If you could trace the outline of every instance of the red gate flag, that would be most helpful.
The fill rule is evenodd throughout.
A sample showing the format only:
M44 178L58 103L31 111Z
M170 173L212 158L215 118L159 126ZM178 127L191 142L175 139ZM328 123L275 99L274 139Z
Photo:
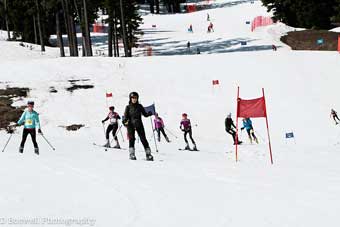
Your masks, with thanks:
M212 83L214 85L219 85L219 80L213 80Z
M267 132L268 136L268 142L270 157L271 164L273 164L273 159L272 155L271 142L270 137L268 120L266 106L264 90L262 87L262 90L263 96L259 98L255 99L248 100L244 100L239 97L239 88L238 86L237 95L237 106L236 127L236 147L235 145L236 150L235 155L236 153L236 161L238 161L238 118L260 118L262 117L266 119Z
M112 93L106 93L106 97L109 98L107 97L112 97Z
M266 109L264 97L259 98L250 100L243 100L240 98L238 98L238 110L237 108L238 117L245 118L251 118L249 117L255 118L266 117Z

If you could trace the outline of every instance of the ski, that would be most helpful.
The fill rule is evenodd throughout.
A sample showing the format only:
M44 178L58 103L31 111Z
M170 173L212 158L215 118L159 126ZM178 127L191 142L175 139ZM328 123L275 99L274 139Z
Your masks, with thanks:
M177 150L184 151L200 151L197 149L184 149L180 148Z
M122 148L108 147L103 146L105 145L101 145L94 143L92 144L95 146L101 147L106 149L104 150L111 149L124 150L126 150L126 148Z

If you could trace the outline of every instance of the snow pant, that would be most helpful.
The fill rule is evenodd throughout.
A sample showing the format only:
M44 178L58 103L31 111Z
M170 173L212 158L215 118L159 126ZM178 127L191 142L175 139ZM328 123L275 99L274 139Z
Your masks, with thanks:
M136 141L135 135L135 131L137 131L137 133L143 145L144 149L146 149L150 148L149 145L148 141L147 141L143 124L141 122L136 125L131 125L129 124L127 128L129 141L129 148L134 148L135 144L135 139Z
M111 124L107 127L106 134L106 139L109 140L109 136L111 131L112 131L112 134L115 141L118 141L118 139L116 135L116 133L118 129L118 124Z
M36 132L35 128L32 129L24 128L22 136L22 140L20 146L21 147L23 148L25 144L28 134L30 134L30 136L31 136L34 147L34 148L38 148L38 145L36 141Z
M184 131L184 139L186 144L188 144L187 135L188 133L189 135L189 136L193 144L195 145L195 142L193 138L192 137L192 130L190 129L191 130Z
M252 128L248 129L247 128L247 133L249 138L252 139L252 137L255 141L257 138L254 133L254 129Z
M167 137L167 136L165 132L163 127L159 128L156 129L158 138L159 142L160 140L160 133L162 132L163 135L166 139Z
M232 135L234 143L236 143L236 132L234 130L230 128L231 129L226 129L226 132L231 135Z

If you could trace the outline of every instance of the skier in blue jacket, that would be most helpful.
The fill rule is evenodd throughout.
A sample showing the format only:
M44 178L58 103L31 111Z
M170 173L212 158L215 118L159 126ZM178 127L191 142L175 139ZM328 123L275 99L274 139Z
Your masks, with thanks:
M39 156L39 150L38 145L36 141L36 128L38 128L38 133L42 134L42 132L40 128L39 114L35 111L33 110L34 106L34 102L30 100L27 104L27 108L23 113L17 123L18 126L23 125L24 125L23 133L22 135L22 139L19 150L20 153L23 153L24 147L28 134L30 134L35 149L35 153Z
M243 122L243 128L242 126L241 130L246 129L247 133L251 143L252 143L253 139L257 144L258 142L258 140L254 133L254 131L251 119L249 118L244 118L242 122Z

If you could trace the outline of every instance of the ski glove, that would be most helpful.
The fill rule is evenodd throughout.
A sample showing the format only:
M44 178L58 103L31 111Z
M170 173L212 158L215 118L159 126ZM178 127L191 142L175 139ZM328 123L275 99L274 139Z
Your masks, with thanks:
M148 116L152 116L152 112L150 110L148 113Z
M43 134L40 128L39 127L38 132L39 134Z
M124 126L128 126L129 120L125 119L122 121L122 122Z

